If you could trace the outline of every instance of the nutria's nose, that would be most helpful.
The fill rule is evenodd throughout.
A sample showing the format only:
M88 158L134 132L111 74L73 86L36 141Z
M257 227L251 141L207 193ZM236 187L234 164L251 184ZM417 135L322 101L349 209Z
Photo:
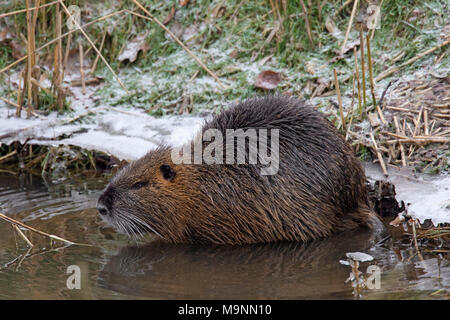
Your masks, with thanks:
M110 214L111 203L110 198L110 192L108 188L99 198L97 204L97 209L100 215L106 216L106 215Z
M97 209L100 215L108 215L109 212L107 208L103 204L99 203L97 205Z

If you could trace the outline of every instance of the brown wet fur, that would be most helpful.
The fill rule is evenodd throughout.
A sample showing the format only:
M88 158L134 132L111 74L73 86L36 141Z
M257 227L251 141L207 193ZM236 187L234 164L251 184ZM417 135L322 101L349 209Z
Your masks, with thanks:
M252 128L280 129L279 146L280 161L278 173L269 177L260 174L261 165L198 165L174 164L171 160L171 148L161 146L123 169L114 177L100 198L98 203L107 208L106 219L120 231L132 234L152 231L169 242L182 243L247 244L280 241L305 241L327 237L337 232L365 227L374 227L381 225L375 214L369 209L364 170L350 147L330 122L319 113L301 101L292 98L278 97L266 97L248 100L233 106L213 118L203 126L202 132L209 128L219 129L225 134L225 129ZM161 170L162 166L171 171Z

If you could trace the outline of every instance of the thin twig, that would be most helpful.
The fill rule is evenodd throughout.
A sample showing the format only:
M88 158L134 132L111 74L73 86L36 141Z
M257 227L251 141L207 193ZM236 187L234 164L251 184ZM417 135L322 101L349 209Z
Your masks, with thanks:
M358 0L355 0L349 22L345 36L341 49L340 54L343 55L344 53L345 46L348 39L349 34L352 26L354 17L356 12L356 9L358 4Z
M17 150L15 150L1 157L0 158L0 162L9 158L17 153Z
M406 163L405 153L403 144L400 141L399 143L401 156L402 164L403 167L406 167L407 164ZM396 129L396 133L405 135L404 134L400 129L397 116L394 116L393 118L395 127Z
M97 54L90 71L91 75L92 74L95 72L97 65L99 57L99 55ZM106 32L104 32L102 36L101 45L100 43L99 51L101 52L103 48L106 36Z
M373 67L371 54L370 43L370 38L368 34L367 33L366 38L367 51L368 61L369 77L371 89L371 92L374 106L377 106L375 94L375 86L373 76Z
M311 28L310 24L307 10L303 0L300 0L300 4L301 4L305 19L305 23L308 36L309 41L311 46L313 46L313 42L312 37Z
M24 240L29 246L29 247L33 247L34 245L32 243L25 235L20 229L17 225L13 225L14 228L17 232Z
M372 132L370 132L370 137L372 141L373 145L382 169L385 176L388 176L388 174L384 160L378 147Z
M15 15L21 13L27 12L28 11L32 11L36 9L39 9L44 8L50 6L59 2L59 0L57 0L37 7L33 7L31 8L18 10L2 14L0 14L0 18L3 18L11 15Z
M358 99L358 108L360 116L362 115L362 111L361 92L361 86L359 72L358 64L358 60L356 48L355 46L353 49L354 54L355 66L355 73L357 81Z
M103 56L89 37L77 21L73 17L62 0L59 0L60 3L67 15L71 18L72 18L73 22L83 35L92 47L100 57L110 71L121 86L127 93L127 94L131 94L130 93L125 86L111 67Z
M23 223L19 221L0 213L0 218L9 222L10 223L24 228L38 234L49 238L55 240L60 241L66 244L73 245L81 245L90 246L92 245L76 243L57 236L38 230Z
M375 79L377 82L398 71L402 68L414 62L438 49L439 49L445 46L450 43L450 39L448 39L440 44L421 53L412 58L398 66L395 66L390 68L379 75Z
M85 95L86 93L86 88L84 71L83 66L84 62L83 47L81 41L79 43L79 49L80 67L80 76L82 87L82 94Z
M166 32L192 57L201 67L217 81L222 88L226 88L226 87L220 80L199 58L188 48L183 44L179 38L175 35L161 22L155 17L137 1L135 0L131 0L143 11Z
M364 106L366 106L366 87L365 70L364 45L363 28L361 23L360 25L360 46L361 60L362 80L363 98Z
M342 124L343 131L345 132L346 130L346 126L344 114L342 104L341 91L340 93L339 83L337 75L336 69L334 69L334 74L335 86L337 94L339 106L340 115Z
M393 81L390 81L383 92L379 101L379 106L381 107L383 106L383 102L388 89L390 89L388 88L392 85Z

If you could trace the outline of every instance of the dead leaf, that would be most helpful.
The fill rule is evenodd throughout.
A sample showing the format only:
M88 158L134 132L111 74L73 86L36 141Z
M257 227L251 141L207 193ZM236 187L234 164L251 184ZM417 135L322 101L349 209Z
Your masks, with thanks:
M119 55L118 59L121 63L122 62L126 60L129 60L129 62L134 62L136 59L139 52L141 51L145 54L149 49L149 47L145 40L147 33L142 33L129 42L126 47L120 55Z
M171 10L169 14L163 22L164 25L167 25L173 18L175 14L175 6L172 6Z
M273 54L268 56L267 56L260 60L258 63L259 66L262 66L268 62L273 56Z
M19 59L23 57L24 53L23 47L20 45L18 43L15 39L15 36L6 28L4 28L0 33L0 45L5 46L9 46L12 50L12 55L14 59Z
M340 39L342 36L342 32L338 29L333 20L332 20L330 16L329 15L326 19L325 26L328 32L337 39Z
M189 4L189 0L180 0L179 2L181 7L187 6Z
M311 74L312 75L316 74L315 73L315 69L314 71L315 64L313 62L309 61L306 64L306 68L307 72Z
M275 89L280 82L281 80L281 74L277 72L269 70L265 70L267 71L262 71L258 76L256 80L254 86L266 90L270 90Z
M321 96L325 91L326 90L331 88L332 84L332 82L322 77L316 80L316 86L315 90L312 95L313 97L317 96Z
M234 59L237 58L238 54L238 50L236 49L235 49L228 54L229 56L230 57Z
M4 30L0 31L0 43L2 43L9 40L13 39L13 37L11 33L10 33L8 29L5 28Z
M342 54L340 50L336 49L334 51L339 57L343 57L342 55L350 51L351 50L353 50L353 48L358 46L360 45L360 41L358 38L357 40L351 41L346 43L345 47L343 48L342 52Z

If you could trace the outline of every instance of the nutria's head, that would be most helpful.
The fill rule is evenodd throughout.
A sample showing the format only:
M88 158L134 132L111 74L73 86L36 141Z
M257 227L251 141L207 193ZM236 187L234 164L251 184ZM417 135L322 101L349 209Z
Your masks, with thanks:
M126 166L116 174L105 189L98 201L97 208L102 218L112 225L118 231L133 236L139 236L149 231L167 240L175 241L182 236L187 215L185 211L189 205L193 190L193 180L191 171L188 166L174 164L171 160L169 147L160 147Z

